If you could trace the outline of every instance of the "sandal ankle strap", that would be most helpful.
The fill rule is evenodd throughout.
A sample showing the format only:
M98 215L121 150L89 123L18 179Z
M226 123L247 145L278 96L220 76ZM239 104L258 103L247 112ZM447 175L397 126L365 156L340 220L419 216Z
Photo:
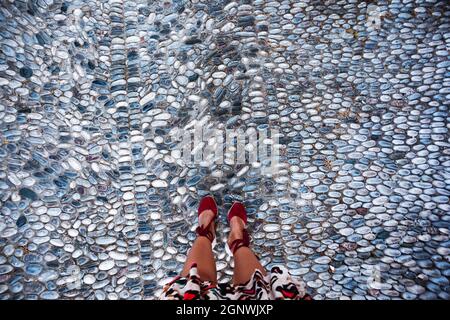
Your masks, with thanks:
M248 233L246 229L244 229L243 232L243 238L241 239L237 239L233 240L229 246L229 247L233 254L234 255L237 250L242 247L249 247L250 242L250 238Z
M211 222L205 227L199 226L196 228L196 232L198 236L202 236L207 238L212 243L215 238L215 236L213 232L210 229Z

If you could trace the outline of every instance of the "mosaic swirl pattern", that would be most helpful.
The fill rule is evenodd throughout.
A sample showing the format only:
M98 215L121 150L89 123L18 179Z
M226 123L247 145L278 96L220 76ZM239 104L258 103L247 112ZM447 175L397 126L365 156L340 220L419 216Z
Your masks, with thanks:
M287 1L253 0L231 1L58 0L4 0L0 9L0 203L0 298L6 299L153 299L159 292L162 279L179 273L195 234L197 200L210 191L219 199L221 213L218 239L227 238L225 212L233 200L246 201L254 247L264 266L286 265L292 274L303 278L315 299L450 299L450 214L449 74L450 14L446 1L399 0L389 1ZM280 132L282 170L274 177L266 177L251 165L181 166L169 130L206 118L213 127L277 128ZM215 247L220 279L227 282L232 276L232 258L220 240Z

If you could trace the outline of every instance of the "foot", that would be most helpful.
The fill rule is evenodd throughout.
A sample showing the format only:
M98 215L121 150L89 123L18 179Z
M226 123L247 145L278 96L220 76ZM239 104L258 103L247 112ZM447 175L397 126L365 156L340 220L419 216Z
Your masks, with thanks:
M229 222L231 230L227 241L228 246L230 246L234 240L241 239L243 239L244 235L245 224L243 220L239 217L237 216L233 216Z
M206 228L210 222L212 222L211 223L208 228L208 229L214 236L215 238L215 221L214 223L215 214L213 211L208 209L201 212L198 219L199 219L199 226L203 228Z

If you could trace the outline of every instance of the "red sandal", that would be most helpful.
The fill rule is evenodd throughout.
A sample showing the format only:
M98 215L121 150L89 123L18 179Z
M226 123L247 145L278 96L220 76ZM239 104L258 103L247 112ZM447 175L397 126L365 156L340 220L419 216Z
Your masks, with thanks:
M197 235L206 237L212 243L215 237L213 233L209 230L210 228L211 223L215 220L218 211L216 203L213 197L211 196L207 196L203 197L199 204L198 211L198 216L199 216L206 210L211 210L214 214L214 216L205 228L199 225L196 230Z
M247 216L245 208L243 204L239 202L235 202L231 207L228 213L227 217L229 224L231 220L231 219L236 216L242 219L245 225L247 224ZM239 248L244 247L249 247L250 242L250 238L246 228L244 228L243 233L243 238L241 239L236 239L228 246L234 255Z

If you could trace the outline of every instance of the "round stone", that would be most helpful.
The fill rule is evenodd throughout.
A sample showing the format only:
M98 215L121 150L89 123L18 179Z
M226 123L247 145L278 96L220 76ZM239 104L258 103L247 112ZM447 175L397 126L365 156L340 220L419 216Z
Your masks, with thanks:
M105 260L99 264L99 270L103 271L107 271L111 269L115 266L115 264L114 260Z
M27 67L24 67L20 68L19 72L22 77L26 78L30 78L33 74L33 72L31 68Z
M344 228L342 229L341 230L340 228L339 233L344 236L349 236L353 234L354 232L355 231L351 228Z

